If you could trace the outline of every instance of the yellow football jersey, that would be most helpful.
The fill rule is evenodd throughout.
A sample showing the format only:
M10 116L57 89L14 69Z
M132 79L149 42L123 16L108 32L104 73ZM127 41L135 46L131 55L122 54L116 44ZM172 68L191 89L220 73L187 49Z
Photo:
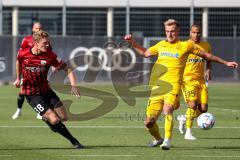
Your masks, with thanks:
M195 46L193 42L189 41L178 41L175 43L170 43L165 40L161 41L155 45L149 48L149 51L154 55L158 55L158 59L155 63L151 73L151 77L150 82L153 81L155 82L157 80L151 80L152 79L156 79L168 82L169 83L173 86L173 90L176 90L177 94L179 92L181 83L182 83L182 80L184 69L189 53L197 54L197 53L201 51L195 49ZM158 76L158 69L161 67L158 67L159 64L165 66L167 69L166 73L159 77ZM150 85L155 86L154 84L150 84Z
M197 55L195 54L189 54L185 68L184 72L183 81L185 82L189 81L196 80L204 82L204 72L205 60ZM198 45L198 49L196 50L203 50L208 53L211 53L211 47L209 43L207 42L201 42L196 45Z

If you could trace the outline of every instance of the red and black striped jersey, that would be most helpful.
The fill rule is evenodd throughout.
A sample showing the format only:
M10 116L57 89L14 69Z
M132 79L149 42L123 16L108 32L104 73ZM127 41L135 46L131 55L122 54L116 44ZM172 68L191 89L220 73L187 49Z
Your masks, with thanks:
M21 49L29 48L33 46L33 39L32 35L27 35L29 36L24 37L21 44Z
M23 83L21 90L21 93L25 95L35 95L37 94L44 93L50 90L50 87L48 83L47 76L50 66L54 67L58 70L62 69L67 65L61 60L57 60L57 56L54 52L50 51L45 52L47 53L42 53L38 55L34 55L31 51L31 48L28 48L24 49L20 49L17 58L19 62L22 67L22 71Z

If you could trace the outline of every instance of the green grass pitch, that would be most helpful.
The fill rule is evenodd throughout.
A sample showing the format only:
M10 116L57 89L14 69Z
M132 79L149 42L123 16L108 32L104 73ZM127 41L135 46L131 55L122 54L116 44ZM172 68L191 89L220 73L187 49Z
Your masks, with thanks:
M177 121L175 120L174 134L172 140L172 149L168 151L164 151L159 148L147 148L146 145L152 138L145 129L143 123L147 98L138 98L136 106L129 106L120 99L117 107L112 111L98 118L86 121L71 121L66 123L70 130L82 143L89 148L82 150L73 149L69 143L59 135L50 131L42 121L35 119L36 115L30 106L25 102L23 108L23 114L18 120L12 120L11 117L16 109L16 98L19 90L11 86L0 86L0 160L38 160L42 159L47 160L76 160L80 159L101 160L121 159L128 160L141 160L152 159L176 160L221 159L228 160L240 159L240 84L228 84L222 83L220 84L212 84L209 88L209 112L213 114L216 119L216 123L213 129L206 131L197 128L195 121L193 132L197 139L196 141L190 141L184 140L182 135L177 131ZM63 99L67 98L75 101L71 107L71 113L82 113L90 110L96 107L102 101L83 96L79 101L74 97L64 95L59 93L59 96ZM92 86L98 89L110 92L117 95L111 85L102 85ZM185 112L186 106L181 101L181 108L174 113L175 116ZM159 123L161 133L163 134L163 122L160 118Z

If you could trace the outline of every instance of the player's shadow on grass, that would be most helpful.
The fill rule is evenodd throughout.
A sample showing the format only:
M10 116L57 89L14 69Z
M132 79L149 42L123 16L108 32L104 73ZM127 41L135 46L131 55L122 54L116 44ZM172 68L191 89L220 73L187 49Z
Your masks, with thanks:
M218 140L227 139L240 139L240 137L202 137L197 139L207 139L209 140L214 139L212 140L220 139Z
M43 150L83 150L90 149L107 148L144 148L153 149L155 148L150 148L145 145L140 145L142 146L136 145L130 145L132 146L124 145L100 145L96 146L87 146L87 147L83 149L79 149L68 147L59 148L53 147L48 147L30 148L0 148L0 151L26 151ZM240 151L240 146L214 146L208 147L210 146L202 147L198 147L194 146L190 147L176 146L172 146L172 149L181 150L225 150ZM158 147L154 147L158 149L160 148Z
M140 146L142 145L97 145L95 146L87 146L83 149L79 149L68 147L69 148L65 147L61 147L63 148L59 147L60 148L55 147L42 147L36 148L38 147L28 148L20 148L22 147L16 148L0 148L0 151L12 151L17 150L15 151L22 150L20 151L41 150L82 150L89 149L106 148L149 148L145 145Z
M189 147L176 146L171 148L176 148L178 150L217 150L215 149L222 150L233 150L238 151L240 150L240 146L208 146L204 147L203 145L203 147L199 147L195 146Z
M28 151L33 150L84 150L82 149L78 149L71 147L73 148L69 147L68 148L66 147L61 148L51 147L41 147L37 148L0 148L0 151L14 151L14 150L18 151L19 150L23 151L27 151L30 150ZM84 148L85 151L85 149L89 149L91 148L88 147Z
M149 148L145 145L98 145L94 146L88 146L89 149L102 148Z

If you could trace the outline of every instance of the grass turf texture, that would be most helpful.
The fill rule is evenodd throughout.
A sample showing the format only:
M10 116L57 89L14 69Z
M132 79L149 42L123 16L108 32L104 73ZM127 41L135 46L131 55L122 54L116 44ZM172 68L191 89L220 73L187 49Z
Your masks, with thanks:
M174 133L172 141L173 148L169 151L163 151L159 148L147 148L146 145L152 138L144 128L143 121L147 102L147 98L138 98L136 106L129 106L120 99L117 107L112 111L98 118L87 121L71 121L66 123L69 129L82 143L89 148L82 150L73 149L68 141L61 137L61 136L50 131L46 125L40 120L35 119L36 115L29 105L25 102L23 108L23 114L18 120L12 120L11 117L16 109L16 99L19 90L11 86L0 86L0 160L18 160L47 159L64 160L69 159L73 160L78 159L126 159L136 160L155 159L173 160L176 159L180 160L201 159L240 159L240 108L239 104L240 92L240 84L223 84L214 84L209 87L209 112L215 116L216 120L216 124L213 129L206 131L194 127L193 132L197 139L196 141L190 141L184 140L182 135L180 135L177 129L177 122L175 119L175 124ZM58 93L61 99L70 99L74 101L71 107L71 112L76 113L82 113L90 110L96 107L102 101L91 98L83 97L78 100L74 97ZM90 88L96 88L103 91L107 91L117 95L111 85L97 85L93 86L89 85ZM186 106L181 101L181 108L174 113L175 116L185 112ZM161 133L163 133L163 122L160 117L159 124ZM196 127L196 120L194 126Z

